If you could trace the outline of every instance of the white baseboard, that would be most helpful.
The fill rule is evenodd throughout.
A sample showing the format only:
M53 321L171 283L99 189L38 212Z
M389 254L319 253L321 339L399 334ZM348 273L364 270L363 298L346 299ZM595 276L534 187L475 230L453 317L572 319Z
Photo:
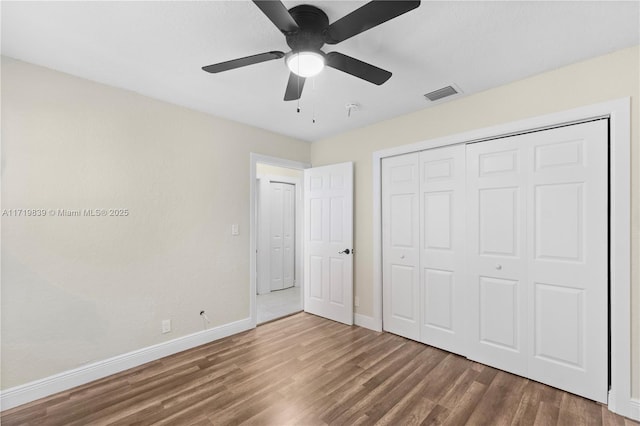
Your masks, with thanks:
M251 329L251 318L241 320L181 337L83 366L5 390L0 393L0 410L5 410L105 377L143 364L235 334Z
M354 323L359 326L370 329L374 331L381 332L382 330L382 326L381 322L372 317L360 314L354 313Z
M628 406L629 406L627 414L623 414L630 418L637 421L640 421L640 399L630 399Z
M609 392L608 405L608 409L613 412L622 416L638 421L640 421L640 400L638 399L628 398L630 399L622 398L623 399L618 398L616 393L611 390Z

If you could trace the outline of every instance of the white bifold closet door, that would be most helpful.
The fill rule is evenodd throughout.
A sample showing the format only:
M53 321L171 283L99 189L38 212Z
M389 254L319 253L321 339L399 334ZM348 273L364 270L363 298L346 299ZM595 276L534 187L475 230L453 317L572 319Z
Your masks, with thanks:
M465 207L465 145L458 145L382 159L383 239L383 325L385 330L444 349L460 353L464 346L464 317Z
M470 329L469 358L602 402L607 402L607 343L608 221L607 120L595 121L474 144L467 146L468 232L468 273L469 315L473 325Z
M294 286L295 234L295 186L287 183L269 182L269 189L269 249L270 253L269 260L269 286L271 291L284 289Z
M466 339L464 326L465 314L465 233L465 144L428 150L420 152L420 281L421 321L420 340L424 343L457 353L463 353Z
M431 149L382 159L381 168L382 227L383 330L391 332L463 355L480 362L601 402L608 401L608 120L598 120L470 144Z
M419 289L420 275L420 234L419 203L420 175L419 170L420 154L418 152L382 159L382 228L383 250L383 326L384 330L415 340L420 340L420 325L421 321Z

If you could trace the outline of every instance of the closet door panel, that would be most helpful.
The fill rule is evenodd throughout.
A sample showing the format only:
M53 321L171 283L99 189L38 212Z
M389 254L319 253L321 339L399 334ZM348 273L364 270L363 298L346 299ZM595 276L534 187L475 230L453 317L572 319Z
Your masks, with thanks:
M383 286L383 330L419 341L420 334L419 272L419 201L418 197L419 185L419 153L382 159L382 206Z
M526 288L527 264L525 236L526 232L526 195L527 173L524 167L527 151L511 137L498 140L467 145L467 239L468 243L467 266L467 305L468 358L520 375L527 375L527 293Z
M282 183L270 182L270 189L271 193L270 198L270 213L269 217L270 227L270 291L284 289L284 281L283 277L284 271L283 266L284 256L283 221L284 193Z
M290 184L283 184L283 272L283 287L288 288L294 286L295 266L295 186Z
M421 342L464 355L464 310L465 218L465 145L459 145L428 150L420 152L420 281Z
M528 198L530 204L528 234L529 267L528 294L529 316L529 377L603 403L607 402L607 298L608 268L607 261L608 193L607 148L608 128L606 119L529 134L524 138L530 149L529 173L531 177Z

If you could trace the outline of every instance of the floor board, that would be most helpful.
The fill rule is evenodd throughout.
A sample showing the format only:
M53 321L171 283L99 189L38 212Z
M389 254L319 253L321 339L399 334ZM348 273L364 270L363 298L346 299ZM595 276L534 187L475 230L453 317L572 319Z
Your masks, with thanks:
M456 425L639 425L634 422L609 412L605 406L547 386L482 365L450 353L387 333L378 333L359 327L350 327L307 314L301 313L260 326L256 329L214 342L3 412L1 416L2 425L85 425L89 424L142 425L346 425L410 425L433 424Z

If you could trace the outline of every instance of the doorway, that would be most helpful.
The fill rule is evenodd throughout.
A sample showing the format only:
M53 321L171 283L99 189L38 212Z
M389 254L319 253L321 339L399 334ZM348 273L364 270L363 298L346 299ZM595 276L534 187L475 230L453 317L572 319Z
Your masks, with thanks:
M256 168L256 235L257 239L256 272L256 323L261 324L303 310L301 287L302 283L302 234L301 230L302 216L302 170L257 163Z
M301 254L300 260L294 268L297 272L296 279L301 302L294 309L288 308L286 313L282 310L277 313L277 318L301 310L346 324L353 325L353 163L349 162L312 168L306 163L250 153L250 196L249 267L250 281L249 292L251 325L255 327L258 323L258 256L262 257L258 249L258 194L259 190L258 167L262 168L260 176L280 176L272 181L286 184L287 173L303 172L296 198L299 203L295 208L296 214L302 218L295 230L298 239L297 252ZM277 171L269 167L285 169Z
M258 322L258 246L259 235L258 224L258 202L260 178L280 175L282 180L293 179L291 175L302 174L303 170L310 167L310 164L261 154L250 153L250 216L249 247L250 251L249 262L249 276L250 280L249 293L249 299L250 303L249 310L252 327L265 321L264 316ZM302 228L294 230L299 240L296 248L300 254L299 260L294 266L294 271L297 270L298 275L295 279L299 287L293 286L289 293L299 292L298 294L290 295L293 300L291 304L295 303L296 309L286 308L291 314L303 309L304 294L302 273L303 269L303 261ZM277 317L284 316L285 306L291 300L276 300L280 297L275 293L274 297L262 299L277 299L275 300L266 300L266 304L270 305L270 311L276 311L280 308ZM302 217L303 211L303 205L301 201L295 208L296 214ZM302 182L300 181L298 199L303 196ZM298 226L302 226L301 221Z

